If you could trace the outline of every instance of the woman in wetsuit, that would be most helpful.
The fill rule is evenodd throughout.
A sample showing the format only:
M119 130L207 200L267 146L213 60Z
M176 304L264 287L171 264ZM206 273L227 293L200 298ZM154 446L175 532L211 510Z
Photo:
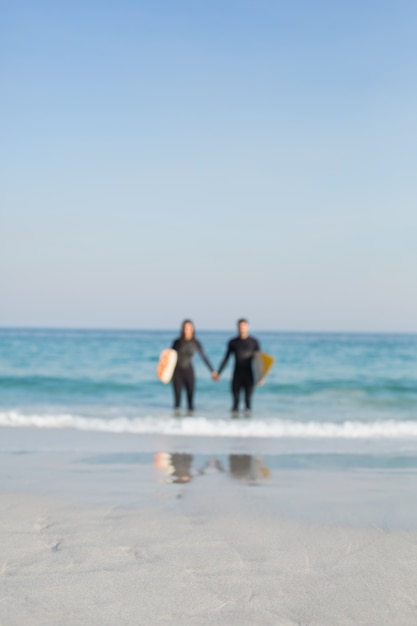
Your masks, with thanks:
M178 354L178 359L172 380L174 392L175 406L175 410L179 410L180 406L182 388L185 387L187 399L188 412L192 412L194 408L193 400L195 384L195 378L192 360L195 352L198 352L210 371L213 372L213 368L200 343L195 337L195 332L193 323L187 319L182 323L181 334L173 343L172 347Z

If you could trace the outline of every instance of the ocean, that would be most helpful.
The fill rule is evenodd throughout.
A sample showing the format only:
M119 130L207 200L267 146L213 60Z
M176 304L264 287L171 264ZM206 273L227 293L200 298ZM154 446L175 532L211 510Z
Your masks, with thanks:
M178 332L170 331L0 329L0 426L40 428L67 428L90 431L183 435L193 437L237 437L318 441L331 440L335 442L361 440L383 440L387 448L398 451L399 442L408 449L417 450L417 335L297 333L267 332L255 333L263 349L277 359L263 386L256 389L253 401L253 412L251 418L231 419L230 379L233 365L230 361L218 384L212 381L208 370L197 354L194 359L197 380L196 393L196 410L193 416L174 416L172 387L159 382L155 373L160 352L171 344ZM231 332L201 331L197 335L214 367L218 368Z

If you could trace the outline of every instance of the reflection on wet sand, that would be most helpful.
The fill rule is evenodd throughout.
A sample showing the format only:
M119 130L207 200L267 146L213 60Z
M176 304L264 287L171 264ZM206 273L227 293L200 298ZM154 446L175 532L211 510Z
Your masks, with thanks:
M240 455L234 454L229 456L229 470L233 477L237 479L247 479L251 481L255 481L259 479L265 479L270 475L270 471L266 466L262 458L244 454Z
M186 483L213 470L222 473L227 473L225 466L227 467L229 472L232 477L238 480L243 480L252 484L258 481L269 477L270 472L262 458L247 454L232 454L228 455L228 463L225 463L220 459L216 457L211 457L203 463L198 464L194 459L193 455L186 453L165 453L161 452L154 455L154 464L160 471L165 482L172 483Z
M166 478L166 482L177 483L185 483L190 481L192 477L192 469L191 469L193 457L191 454L183 453L156 453L154 459L154 463L157 468L161 469Z

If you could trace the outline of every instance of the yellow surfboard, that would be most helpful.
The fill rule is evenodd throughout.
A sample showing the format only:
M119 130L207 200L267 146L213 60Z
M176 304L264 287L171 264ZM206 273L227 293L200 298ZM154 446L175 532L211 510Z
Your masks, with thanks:
M161 352L160 358L158 363L156 372L159 379L165 384L169 383L171 381L175 368L177 362L178 354L175 350L171 349L166 349Z
M254 360L255 382L257 383L261 380L265 378L269 371L275 361L274 357L265 353L261 352L257 352L255 355Z

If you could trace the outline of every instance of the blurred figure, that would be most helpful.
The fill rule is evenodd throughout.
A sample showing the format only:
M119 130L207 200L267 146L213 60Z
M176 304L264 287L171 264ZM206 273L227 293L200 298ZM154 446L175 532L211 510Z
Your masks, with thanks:
M180 407L182 389L185 388L186 392L188 412L192 413L194 409L194 400L195 378L192 360L195 353L198 352L210 371L213 372L213 368L200 343L195 337L195 331L193 323L187 319L182 324L180 336L173 342L172 347L178 354L178 358L172 381L174 392L175 411L179 411Z
M227 364L229 357L233 354L235 358L234 370L232 380L231 388L233 400L232 414L235 418L238 414L240 394L243 389L244 395L246 415L250 415L251 407L251 400L254 387L254 376L252 366L252 362L256 352L260 352L260 345L257 339L249 335L249 324L247 320L242 318L238 322L238 335L230 340L228 344L226 353L217 372L214 372L212 376L215 380L219 379L221 373Z

